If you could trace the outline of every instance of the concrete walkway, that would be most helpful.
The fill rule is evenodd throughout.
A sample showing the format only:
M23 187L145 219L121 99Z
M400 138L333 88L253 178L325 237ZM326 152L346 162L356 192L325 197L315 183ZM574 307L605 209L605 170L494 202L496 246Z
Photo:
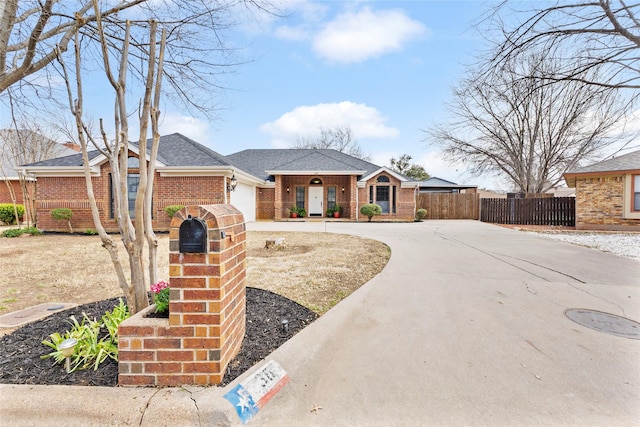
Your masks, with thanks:
M640 262L475 221L428 221L421 223L253 223L247 227L252 230L291 230L347 233L376 238L391 246L392 257L384 271L270 355L289 373L290 381L248 424L270 426L509 425L640 425L640 341L610 335L580 326L566 318L563 311L570 308L594 309L640 321ZM223 395L243 378L224 388L147 389L0 385L0 420L8 425L52 425L64 420L70 425L240 425L239 419Z

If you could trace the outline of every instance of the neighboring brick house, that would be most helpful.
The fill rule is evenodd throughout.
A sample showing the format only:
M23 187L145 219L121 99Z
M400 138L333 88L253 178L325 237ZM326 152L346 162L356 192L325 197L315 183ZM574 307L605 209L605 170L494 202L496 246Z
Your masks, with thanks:
M381 219L390 220L412 221L414 217L417 182L390 170L334 150L318 149L280 149L246 150L226 157L180 134L161 136L156 168L153 201L154 229L167 230L170 222L163 209L169 205L197 205L230 203L242 211L246 221L261 219L283 219L286 208L295 204L305 209L310 217L325 217L327 208L337 203L343 208L342 217L353 220L366 220L359 212L359 207L372 201L384 207ZM67 207L73 210L72 227L77 230L94 229L87 196L81 154L25 165L24 169L37 180L37 200L38 226L45 230L66 230L66 225L52 219L49 213L52 208ZM89 153L95 194L101 214L102 224L109 230L116 230L113 212L109 162L103 155L95 151ZM137 186L138 148L131 143L129 167L130 204L132 207ZM231 189L232 178L236 186Z
M564 173L564 177L569 187L576 187L576 229L632 230L640 231L640 150Z
M77 152L68 144L59 144L35 132L28 130L20 130L0 129L0 203L14 203L13 196L17 204L25 204L20 178L23 177L28 194L32 197L35 186L35 178L23 176L21 169L17 166L26 159L32 159L27 161L32 161L69 155Z

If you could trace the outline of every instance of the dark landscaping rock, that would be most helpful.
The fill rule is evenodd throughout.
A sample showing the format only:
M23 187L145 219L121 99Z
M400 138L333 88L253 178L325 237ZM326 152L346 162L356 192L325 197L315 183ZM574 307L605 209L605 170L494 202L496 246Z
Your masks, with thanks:
M80 322L83 312L91 318L99 318L107 311L111 311L118 303L118 298L87 304L53 314L45 319L28 324L10 334L0 337L0 383L15 384L117 386L118 363L108 358L95 372L92 368L67 374L63 364L55 364L52 358L43 359L39 358L52 350L41 343L55 332L63 333L71 328L69 316L74 315ZM317 318L317 314L293 301L268 291L254 288L246 288L247 295L247 321L245 338L239 354L231 362L221 385L226 385L264 358ZM282 319L288 320L288 331L282 328Z

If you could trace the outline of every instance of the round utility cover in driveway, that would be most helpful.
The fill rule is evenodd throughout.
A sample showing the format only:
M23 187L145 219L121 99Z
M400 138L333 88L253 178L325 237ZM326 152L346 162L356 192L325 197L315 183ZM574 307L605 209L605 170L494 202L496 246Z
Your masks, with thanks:
M625 338L634 339L640 339L640 323L627 318L603 312L586 309L568 309L564 313L569 319L581 325L594 330Z

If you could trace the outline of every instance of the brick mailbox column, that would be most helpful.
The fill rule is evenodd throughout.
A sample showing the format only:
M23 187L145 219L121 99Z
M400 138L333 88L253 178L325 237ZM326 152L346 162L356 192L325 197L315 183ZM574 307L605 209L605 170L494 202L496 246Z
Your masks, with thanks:
M153 307L142 311L121 324L119 330L119 385L170 386L196 384L217 384L222 381L227 365L239 352L245 332L246 307L245 290L246 262L246 232L242 214L232 205L219 205L189 206L175 214L171 222L169 259L170 291L169 320L144 317ZM203 251L199 245L199 238L206 240Z

